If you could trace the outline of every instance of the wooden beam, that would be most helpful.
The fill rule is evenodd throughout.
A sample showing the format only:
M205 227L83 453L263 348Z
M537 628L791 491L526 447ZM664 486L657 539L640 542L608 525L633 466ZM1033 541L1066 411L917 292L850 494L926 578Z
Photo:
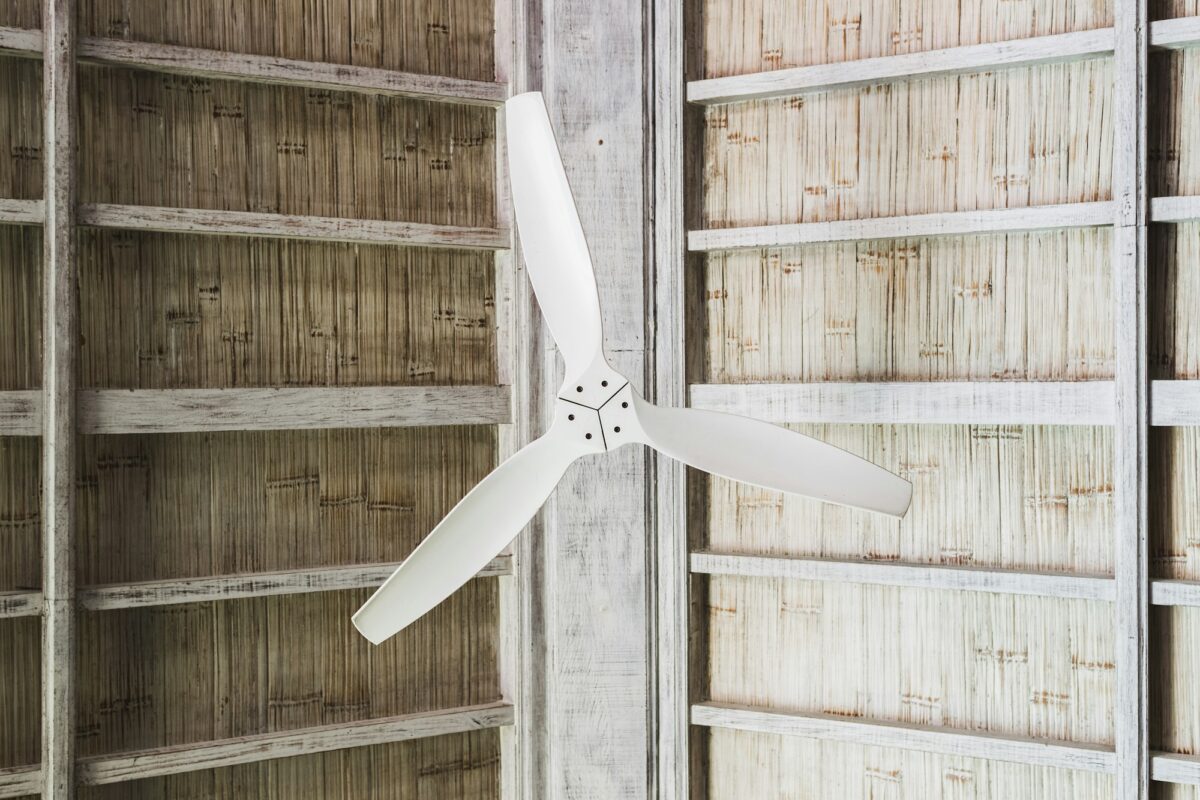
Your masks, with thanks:
M42 780L40 767L36 765L0 769L0 798L13 798L39 794Z
M710 702L692 705L692 722L697 725L849 743L869 747L888 747L949 755L1100 773L1112 773L1117 765L1113 750L1102 746L991 733L986 733L897 722L867 721L816 713L787 712L737 705Z
M1200 426L1200 380L1156 380L1151 382L1151 424L1155 426Z
M688 248L696 252L787 246L815 243L990 233L1005 233L1112 225L1114 209L1112 202L1104 201L1018 208L1008 208L818 222L715 229L691 230L688 235Z
M0 436L36 436L41 434L41 411L42 403L40 390L10 390L0 392Z
M0 199L0 224L25 225L41 225L44 220L44 203L40 200L5 199Z
M197 578L188 578L93 586L79 589L80 604L85 608L95 611L170 605L367 588L376 588L401 565L397 563L357 565ZM501 554L476 574L476 578L488 578L511 574L511 556Z
M1166 197L1155 197L1150 200L1150 218L1151 222L1168 223L1177 223L1200 220L1200 196L1168 196Z
M691 407L749 416L777 423L1002 424L1111 425L1114 419L1113 384L1107 381L1067 382L992 382L835 383L759 384L700 384L690 387Z
M1151 581L1151 595L1150 602L1155 605L1164 606L1177 606L1200 607L1200 581L1160 579Z
M1112 27L1075 32L849 61L768 71L750 74L692 81L687 84L687 98L689 102L708 105L787 96L901 80L951 75L1041 64L1103 57L1113 54L1114 32Z
M39 616L43 610L43 599L41 591L5 591L0 593L0 619L33 616Z
M41 488L43 618L41 664L42 673L41 792L43 800L65 800L74 796L74 762L76 735L76 619L75 574L76 390L78 327L76 220L77 171L75 162L77 137L76 10L75 0L42 0L44 51L42 78L43 108L43 212Z
M513 721L513 707L507 704L495 703L263 734L86 758L79 761L79 780L82 785L101 785L337 750L424 738L511 725Z
M1193 16L1160 20L1150 23L1150 30L1149 43L1151 47L1169 49L1176 49L1200 45L1200 16Z
M88 204L79 209L79 224L89 227L230 236L247 236L410 246L495 250L509 247L509 233L501 229L449 226L395 221L321 217L219 210L107 204Z
M421 99L491 106L501 105L508 95L508 87L502 82L479 81L334 63L305 61L276 57L107 38L82 38L78 45L78 57L80 62L210 78L410 97ZM35 57L43 54L41 31L0 26L0 51Z
M691 555L691 572L704 574L854 583L942 590L955 590L1105 601L1114 599L1114 581L1109 577L1071 574L938 565L906 564L891 562L696 552Z
M1200 785L1200 756L1169 753L1159 753L1153 755L1151 761L1151 776L1152 780L1178 784Z

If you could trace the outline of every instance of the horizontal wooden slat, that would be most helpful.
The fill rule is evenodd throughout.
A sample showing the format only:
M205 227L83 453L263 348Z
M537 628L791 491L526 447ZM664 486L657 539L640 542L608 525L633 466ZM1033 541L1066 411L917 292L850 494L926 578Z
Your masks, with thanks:
M510 246L508 231L501 229L463 227L380 220L368 220L215 210L107 204L88 204L80 207L79 224L92 227L199 234L291 238L310 240L470 249L503 250Z
M1112 55L1114 45L1114 32L1112 28L1099 29L841 62L776 70L743 75L691 81L687 87L688 102L707 105L784 96L906 79L958 74L1052 62L1069 61Z
M778 384L698 384L690 387L691 407L727 412L782 423L1012 424L1112 425L1114 410L1113 384L1108 381L1067 382L996 382L832 383Z
M83 785L107 784L289 757L513 725L514 714L511 704L489 704L250 736L87 758L79 761L78 778Z
M1200 607L1200 582L1183 580L1160 579L1151 581L1151 602L1156 605L1167 606L1183 606Z
M1114 581L1108 577L979 568L780 556L766 556L697 552L690 555L691 572L705 574L843 582L947 590L960 590L1106 601L1112 601L1114 594Z
M10 390L0 392L0 435L13 436L36 436L41 434L41 392L37 390Z
M44 218L44 209L42 200L24 200L0 198L0 224L31 225L38 225L42 223Z
M35 765L12 768L0 769L0 798L12 798L27 795L37 795L41 789L41 772L40 767Z
M1175 223L1200 220L1200 196L1169 196L1167 197L1158 197L1150 199L1150 213L1151 221L1163 223Z
M310 570L295 570L250 574L140 582L125 584L86 587L79 590L81 605L91 610L105 610L178 604L377 587L395 571L399 563L344 566ZM499 555L475 576L480 578L495 577L511 574L511 555Z
M989 734L897 722L865 721L830 715L778 711L719 703L700 703L692 706L692 722L697 725L842 742L866 746L890 747L950 755L1111 774L1115 769L1115 754L1111 749L1101 746L996 734Z
M42 592L34 591L5 591L0 593L0 618L9 618L41 615L43 604Z
M1155 21L1151 23L1150 28L1149 42L1151 47L1173 49L1200 45L1200 16L1194 16Z
M508 87L502 83L470 80L382 69L186 47L175 45L102 38L85 38L79 42L78 55L81 62L130 67L184 75L392 95L495 106L507 99ZM38 57L43 49L41 31L0 27L0 51Z
M1156 380L1151 383L1151 425L1168 427L1175 426L1200 426L1200 380Z
M1155 753L1151 759L1151 776L1153 780L1172 783L1200 785L1200 756L1193 756L1169 753Z
M1110 201L952 212L820 222L696 230L688 232L688 249L693 252L786 246L829 242L1046 230L1111 225L1114 220L1115 207Z

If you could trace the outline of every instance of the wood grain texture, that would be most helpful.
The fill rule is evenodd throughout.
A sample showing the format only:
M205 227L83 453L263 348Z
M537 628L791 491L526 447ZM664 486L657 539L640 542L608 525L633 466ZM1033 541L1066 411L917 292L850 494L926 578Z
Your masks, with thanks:
M80 788L79 796L88 800L159 800L165 796L179 800L209 800L214 797L236 797L240 800L275 800L282 798L301 800L360 800L365 796L382 800L424 800L428 798L463 798L467 800L487 800L494 797L501 770L497 730L480 731L328 752L122 783Z
M1152 577L1194 580L1200 580L1200 428L1196 427L1158 428L1152 432L1151 446L1150 481L1156 501L1150 507Z
M493 260L485 253L90 230L81 235L82 384L89 387L137 388L495 384Z
M42 143L41 64L36 61L10 57L0 57L0 133L0 197L8 199L36 199L43 197L42 172L44 166Z
M81 201L382 220L488 228L494 224L494 112L490 109L295 87L267 86L96 66L81 71ZM126 169L124 155L132 149L139 153L139 170Z
M41 288L39 274L42 240L41 231L32 227L0 226L0 390L36 389L41 383Z
M1158 380L1152 382L1151 424L1157 426L1193 426L1200 425L1200 381L1184 380Z
M1112 134L1105 122L1111 114L1111 69L1105 61L1089 61L823 93L789 100L758 101L711 108L705 115L705 228L823 221L1101 201L1111 197ZM972 119L972 125L958 125L959 119Z
M1200 2L1196 0L1149 0L1149 14L1151 19L1167 19L1200 15Z
M0 591L32 590L41 588L41 570L40 441L32 437L0 437Z
M1154 99L1149 104L1148 177L1151 196L1200 196L1200 116L1195 113L1193 100L1200 91L1200 49L1190 48L1151 55L1149 80Z
M950 2L912 2L908 0L854 0L832 3L825 0L790 2L783 0L707 0L703 9L705 32L704 70L707 77L781 69L799 65L820 64L1093 29L1112 24L1112 5L1104 0L1069 2L1065 0L1035 0L1017 5L991 0L963 4Z
M292 0L225 0L221 3L183 4L163 8L125 0L86 0L80 3L80 23L83 36L120 38L131 41L155 42L313 61L349 64L479 80L493 79L492 4L486 0L454 0L444 3L427 3L416 0L397 2L367 0L309 3Z
M1155 226L1150 237L1149 304L1153 311L1150 315L1149 366L1153 378L1185 380L1200 379L1200 304L1200 221L1176 225Z
M456 502L494 467L494 433L486 428L440 428L103 436L84 438L79 479L81 499L81 581L90 585L401 561ZM123 553L121 560L104 557L111 552Z
M0 6L0 25L24 28L41 28L41 3L37 0L11 0Z
M1095 380L1113 376L1111 276L1108 268L1111 233L1100 228L1048 233L879 241L709 254L704 268L705 382L976 380Z
M4 676L0 683L0 769L37 765L41 759L40 676L41 672L40 619L35 617L0 619L0 675ZM30 794L27 789L19 794Z
M1155 749L1194 757L1200 747L1200 714L1196 713L1195 693L1200 677L1200 660L1196 657L1200 649L1200 607L1152 608L1151 615L1153 637L1151 645L1152 661L1151 700L1151 744Z
M41 225L44 219L44 208L41 200L26 200L0 199L0 225Z
M1150 45L1155 48L1178 49L1193 47L1200 42L1200 10L1184 18L1155 21L1151 23L1150 32ZM1154 0L1149 4L1154 7Z

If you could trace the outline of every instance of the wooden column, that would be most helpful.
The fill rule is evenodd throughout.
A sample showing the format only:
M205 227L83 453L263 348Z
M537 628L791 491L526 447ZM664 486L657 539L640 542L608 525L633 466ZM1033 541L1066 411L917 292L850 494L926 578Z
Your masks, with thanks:
M76 180L74 160L76 137L75 1L71 0L45 0L43 7L44 52L43 81L44 132L42 150L44 177L42 388L42 511L44 612L42 658L42 768L44 800L73 797L75 718L74 666L75 642L74 491L77 309L75 223Z
M645 798L650 791L650 608L648 580L648 461L645 448L627 448L578 461L568 472L547 509L543 589L546 654L544 777L538 788L547 798ZM643 394L647 388L646 330L647 186L645 121L647 116L645 4L632 0L598 3L588 0L544 0L541 17L542 86L595 265L605 328L605 346L611 363ZM557 392L563 371L548 369L544 396ZM548 350L549 364L558 357Z
M1115 312L1116 392L1114 494L1116 593L1116 668L1117 690L1115 722L1118 800L1134 800L1149 796L1148 681L1148 571L1147 462L1149 411L1147 360L1147 269L1146 92L1148 18L1146 0L1117 0L1115 7L1114 99L1115 119L1113 189L1116 205L1113 262Z

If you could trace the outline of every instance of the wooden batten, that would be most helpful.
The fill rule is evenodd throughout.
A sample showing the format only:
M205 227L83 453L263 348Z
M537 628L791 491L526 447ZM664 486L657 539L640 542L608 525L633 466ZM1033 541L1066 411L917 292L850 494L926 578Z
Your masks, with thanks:
M41 592L31 591L1 591L0 596L0 619L27 616L36 616L41 614L43 610L43 600Z
M36 766L25 766L21 767L0 769L0 798L14 798L39 794L40 790L42 777L40 768Z
M43 202L35 200L0 199L0 224L24 225L41 224L44 218L44 211Z

